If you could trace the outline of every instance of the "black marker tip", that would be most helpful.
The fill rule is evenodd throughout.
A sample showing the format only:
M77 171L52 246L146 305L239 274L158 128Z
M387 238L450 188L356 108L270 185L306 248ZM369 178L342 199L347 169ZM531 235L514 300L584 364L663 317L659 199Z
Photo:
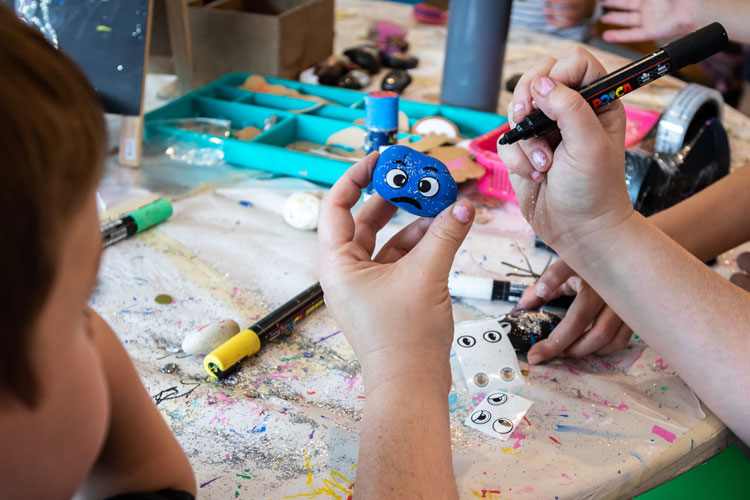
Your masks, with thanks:
M499 138L498 143L500 145L504 145L508 144L508 141L505 135L504 135Z

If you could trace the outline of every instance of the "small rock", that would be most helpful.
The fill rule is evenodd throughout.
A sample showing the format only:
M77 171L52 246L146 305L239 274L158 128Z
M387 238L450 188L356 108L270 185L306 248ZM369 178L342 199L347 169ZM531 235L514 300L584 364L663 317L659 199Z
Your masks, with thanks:
M237 334L240 330L238 323L230 319L204 325L196 331L189 332L185 337L182 344L183 351L188 354L208 354L217 347Z
M320 204L322 193L298 192L289 196L284 204L283 213L285 221L291 226L303 230L313 230L317 228Z
M386 53L383 58L383 64L388 67L399 69L414 69L418 64L418 58L405 54L402 52L392 52L390 53Z
M370 46L364 45L358 47L350 48L343 53L353 62L367 71L371 74L377 73L381 68L381 61L377 50Z
M338 86L341 87L355 90L359 90L369 85L371 79L369 74L365 71L358 69L350 71L338 81Z
M394 69L386 74L381 84L381 88L384 90L400 93L413 81L411 77L404 69Z

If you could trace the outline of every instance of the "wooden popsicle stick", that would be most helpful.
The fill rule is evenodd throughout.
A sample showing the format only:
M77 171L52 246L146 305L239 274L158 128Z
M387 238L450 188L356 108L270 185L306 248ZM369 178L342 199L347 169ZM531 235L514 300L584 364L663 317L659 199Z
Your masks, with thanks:
M122 122L120 134L119 157L119 164L125 166L132 167L136 167L140 166L142 146L143 122L143 115L138 116L122 116Z

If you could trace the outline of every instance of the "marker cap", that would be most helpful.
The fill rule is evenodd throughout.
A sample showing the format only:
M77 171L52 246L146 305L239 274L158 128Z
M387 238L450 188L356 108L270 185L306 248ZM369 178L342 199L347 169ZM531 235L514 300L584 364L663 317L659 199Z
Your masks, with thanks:
M171 203L167 200L162 198L156 201L127 214L134 219L137 225L137 232L141 232L165 220L172 215L173 211Z
M399 99L397 93L390 91L378 91L369 93L365 97L365 108L366 112L365 123L366 128L380 130L393 130L398 128L398 105Z
M215 349L204 358L204 368L209 375L215 378L221 378L235 365L245 358L254 355L261 347L261 342L256 332L249 329L241 331Z

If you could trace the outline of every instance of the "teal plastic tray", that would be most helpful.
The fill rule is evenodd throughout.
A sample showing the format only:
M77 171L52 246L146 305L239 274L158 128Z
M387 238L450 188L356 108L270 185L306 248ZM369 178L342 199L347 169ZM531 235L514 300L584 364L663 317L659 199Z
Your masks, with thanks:
M224 154L224 160L229 163L279 174L300 177L325 184L331 185L350 167L353 162L323 157L285 148L295 141L308 141L324 145L329 136L347 127L365 128L352 122L365 119L364 93L340 88L307 84L296 81L266 77L268 83L284 85L302 94L320 97L332 103L321 105L312 101L246 90L238 88L251 74L229 74L162 107L147 114L145 118L146 141L157 137L170 138L190 144L197 148L221 148ZM410 125L427 116L441 116L453 122L463 137L473 138L505 124L507 120L505 116L448 106L416 102L400 99L398 108L409 117ZM276 115L276 124L256 137L248 141L182 129L164 122L177 119L206 118L229 120L235 130L250 126L262 129L266 118ZM399 138L410 137L417 142L421 137L399 134Z

